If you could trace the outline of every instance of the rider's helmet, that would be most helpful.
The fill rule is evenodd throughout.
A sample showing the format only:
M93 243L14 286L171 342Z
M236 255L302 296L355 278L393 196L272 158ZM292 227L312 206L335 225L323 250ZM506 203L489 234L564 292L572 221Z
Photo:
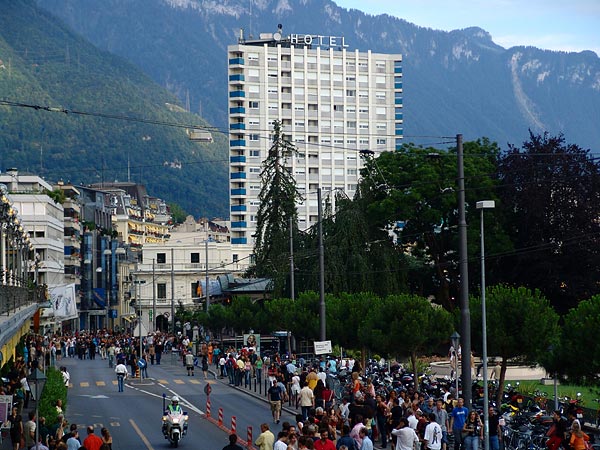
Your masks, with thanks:
M178 396L174 395L171 399L171 403L176 406L177 404L178 406L179 400Z

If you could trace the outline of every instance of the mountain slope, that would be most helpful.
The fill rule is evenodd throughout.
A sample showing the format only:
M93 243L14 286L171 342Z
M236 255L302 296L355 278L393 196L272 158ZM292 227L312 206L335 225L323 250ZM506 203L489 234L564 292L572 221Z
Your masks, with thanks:
M503 48L493 43L488 33L478 28L444 32L420 27L387 15L371 16L356 10L347 10L328 0L175 0L38 0L39 4L58 16L101 48L127 58L155 80L183 100L190 99L191 108L221 126L226 126L226 46L237 41L240 28L245 28L246 35L274 31L278 22L283 24L285 33L344 35L351 48L404 54L404 115L407 140L419 140L415 136L464 134L466 140L487 136L503 145L507 142L518 144L527 138L528 127L535 131L564 132L568 140L585 147L597 148L600 141L600 129L595 118L600 117L600 60L594 52L571 53L544 51L529 47Z
M185 126L168 126L164 124L184 124L206 125L201 119L176 106L179 100L121 57L99 50L29 0L3 1L0 26L0 99L22 103L92 113L88 115L57 113L37 109L0 105L0 168L12 167L39 173L51 181L62 179L84 184L93 182L131 179L147 185L149 193L179 204L191 213L224 216L228 215L225 200L227 193L227 143L224 134L213 133L216 143L211 145L189 142ZM146 123L141 121L157 122L162 125Z

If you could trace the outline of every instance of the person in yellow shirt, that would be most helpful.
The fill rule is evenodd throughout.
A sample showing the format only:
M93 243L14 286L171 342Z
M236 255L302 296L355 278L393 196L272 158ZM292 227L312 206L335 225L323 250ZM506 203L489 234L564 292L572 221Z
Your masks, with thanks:
M306 382L307 382L310 389L314 391L315 388L319 379L317 374L316 373L314 368L312 368L306 377Z
M274 446L275 438L272 432L271 432L267 423L264 423L260 425L261 433L255 441L255 445L258 446L259 450L273 450Z

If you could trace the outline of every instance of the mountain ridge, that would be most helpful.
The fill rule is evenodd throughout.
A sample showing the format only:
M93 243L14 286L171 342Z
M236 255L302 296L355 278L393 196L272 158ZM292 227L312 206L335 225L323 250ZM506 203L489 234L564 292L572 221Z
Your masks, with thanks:
M418 26L391 15L372 15L353 9L342 8L329 0L263 0L245 1L171 0L131 1L108 0L99 4L90 0L38 0L39 4L51 11L99 47L125 57L181 99L191 98L190 107L220 127L227 127L226 90L226 46L237 42L240 28L244 28L246 36L275 30L278 23L283 23L284 32L343 35L354 49L403 54L405 136L463 134L467 140L485 136L500 143L519 143L527 139L529 128L536 132L564 133L569 141L591 149L600 141L600 127L596 126L592 118L600 116L600 59L592 52L569 53L522 46L506 49L494 43L488 32L476 26L447 32ZM169 63L157 67L154 58ZM130 18L132 24L126 27L122 17Z

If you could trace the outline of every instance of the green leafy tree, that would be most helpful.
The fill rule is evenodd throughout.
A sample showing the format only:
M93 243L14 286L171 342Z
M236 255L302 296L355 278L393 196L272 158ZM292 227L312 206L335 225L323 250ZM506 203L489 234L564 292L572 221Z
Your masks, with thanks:
M503 280L512 284L541 289L560 312L565 312L583 298L588 298L600 292L597 281L600 274L600 166L590 152L572 144L566 144L564 136L537 135L530 132L530 138L521 148L511 145L508 152L502 157L499 166L500 187L499 191L507 216L507 231L516 248L522 250L508 255L500 261Z
M287 160L296 153L296 148L284 137L280 121L274 121L273 142L262 165L261 178L261 189L259 195L260 205L257 212L257 221L254 250L255 258L255 265L252 270L255 276L272 276L275 282L273 291L277 294L282 292L289 270L289 229L291 221L294 234L297 234L297 215L296 202L301 199L296 183L290 168L287 164Z
M600 343L597 337L600 330L600 294L579 303L577 307L570 310L564 319L563 336L559 353L560 366L558 371L576 381L583 381L597 383L600 372Z
M358 195L353 201L336 191L333 197L335 208L332 212L333 204L329 202L325 210L323 225L325 268L325 291L337 295L343 293L375 292L378 296L406 290L407 281L406 258L399 246L395 245L385 229L372 226L367 209L368 203ZM319 266L315 263L318 253L318 238L317 227L313 227L305 235L294 258L299 270L296 279L300 289L319 289Z
M434 305L426 299L419 296L406 294L374 299L364 321L359 328L359 338L373 349L391 356L410 357L412 368L416 372L417 356L433 352L444 342L448 340L453 328L453 321L450 313L438 305Z
M169 203L168 205L172 218L173 222L176 224L180 224L184 222L188 214L187 213L179 204L175 203Z
M524 363L536 363L546 354L551 346L557 346L560 339L559 317L548 301L539 290L533 291L524 287L511 287L503 285L497 285L486 289L486 319L488 355L499 357L501 361L501 374L499 382L500 389L496 400L500 403L508 361L516 359ZM482 330L481 298L470 296L470 306L472 330L472 339L474 350L481 352Z
M368 161L364 170L360 191L368 203L367 212L371 218L373 227L394 231L398 237L397 243L410 258L405 270L409 271L412 291L425 295L434 294L438 303L451 310L455 305L452 299L457 297L459 281L457 186L456 182L457 164L456 151L453 147L449 151L418 147L407 143L400 151L383 153L376 159ZM485 139L464 144L464 165L467 189L466 200L468 205L474 205L476 201L483 199L495 199L494 189L495 185L494 176L499 149L496 144ZM503 246L508 244L499 228L490 228L495 238L490 246ZM469 253L473 256L477 249L476 229L472 226ZM478 223L476 208L467 208L467 223Z

